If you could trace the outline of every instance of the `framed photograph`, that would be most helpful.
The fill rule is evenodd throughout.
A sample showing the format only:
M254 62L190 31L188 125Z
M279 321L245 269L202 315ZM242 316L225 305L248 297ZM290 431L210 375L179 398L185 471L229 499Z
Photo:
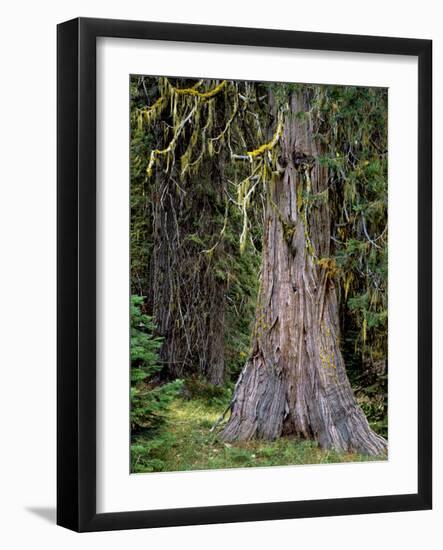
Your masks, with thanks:
M76 532L430 509L432 505L432 417L431 353L432 347L431 169L432 43L427 40L80 18L58 25L58 502L57 523Z

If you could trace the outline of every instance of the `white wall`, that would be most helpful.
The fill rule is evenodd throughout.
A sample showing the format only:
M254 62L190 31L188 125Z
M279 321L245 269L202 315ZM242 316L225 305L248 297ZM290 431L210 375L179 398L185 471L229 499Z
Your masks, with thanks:
M272 2L172 0L166 2L78 1L53 2L42 1L6 3L2 6L0 112L1 145L0 246L2 260L0 270L0 345L2 381L0 385L1 452L0 457L0 541L9 549L30 547L95 549L98 543L109 549L139 545L152 548L238 548L242 542L257 549L286 544L295 547L339 549L355 548L438 548L442 538L442 486L438 468L434 468L435 488L435 511L182 528L79 535L54 526L55 486L55 213L55 24L80 15L85 16L292 29L301 30L430 38L434 40L434 157L443 150L441 131L443 123L443 33L438 1L431 0L394 2L375 0L357 3L351 0L318 0L314 3L278 0ZM442 251L438 249L442 227L442 165L436 161L434 173L435 189L435 281L441 276ZM442 461L442 436L436 437L443 411L438 399L442 389L442 376L437 370L441 359L440 342L436 341L434 349L435 388L435 465ZM441 313L436 312L434 323L436 340L442 328ZM442 309L442 292L435 289L435 310Z

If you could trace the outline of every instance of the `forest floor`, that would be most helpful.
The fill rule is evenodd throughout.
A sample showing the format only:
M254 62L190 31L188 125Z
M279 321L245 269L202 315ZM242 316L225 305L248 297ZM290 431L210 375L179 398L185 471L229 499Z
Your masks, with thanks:
M334 451L320 449L317 443L312 441L301 441L286 436L272 442L260 440L235 443L224 443L217 439L217 434L209 431L227 406L219 399L187 399L179 397L171 403L166 424L167 439L153 451L157 458L154 462L143 463L141 459L132 470L136 472L151 471L180 471L290 465L320 464L377 460L372 457L349 453L340 454ZM144 444L152 448L152 442L142 437L137 440L138 451L143 451Z

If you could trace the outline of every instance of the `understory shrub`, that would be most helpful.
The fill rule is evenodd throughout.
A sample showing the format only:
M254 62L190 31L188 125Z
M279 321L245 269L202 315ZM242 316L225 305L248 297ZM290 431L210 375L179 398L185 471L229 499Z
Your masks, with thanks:
M143 297L132 295L131 300L131 407L130 417L132 439L131 444L131 472L161 470L162 462L161 457L170 447L173 443L173 439L166 429L168 410L172 400L178 393L182 385L182 380L177 380L162 385L155 377L161 369L159 362L158 351L162 344L162 338L155 336L155 326L151 317L141 312Z

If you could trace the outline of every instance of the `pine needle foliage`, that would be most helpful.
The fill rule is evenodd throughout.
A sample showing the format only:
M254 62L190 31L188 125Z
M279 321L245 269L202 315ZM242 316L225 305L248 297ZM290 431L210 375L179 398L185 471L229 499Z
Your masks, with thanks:
M158 360L158 351L163 340L155 335L155 327L150 316L141 313L143 298L138 296L131 296L131 338L130 342L131 366L131 404L130 415L132 440L131 445L131 462L133 471L148 471L161 469L161 459L157 456L159 452L163 453L172 445L173 441L166 427L169 409L173 400L177 396L182 385L182 381L178 380L165 384L160 384L154 379L161 369ZM139 443L140 436L144 440L143 446Z

